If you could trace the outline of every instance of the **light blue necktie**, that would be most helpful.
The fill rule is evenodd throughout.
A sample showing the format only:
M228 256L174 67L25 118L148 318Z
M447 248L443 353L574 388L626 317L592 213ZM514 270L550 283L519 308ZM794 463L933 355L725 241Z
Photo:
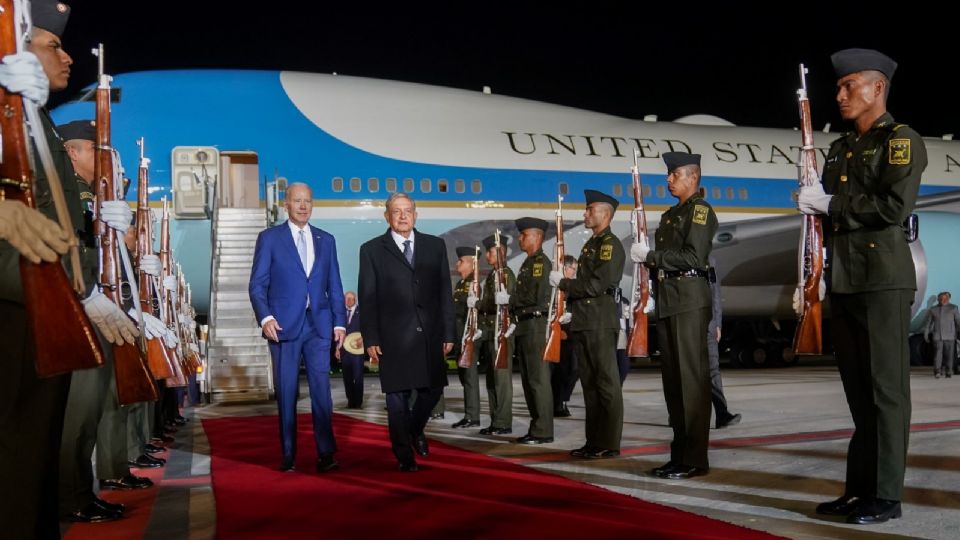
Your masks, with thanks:
M297 249L301 262L303 268L306 273L310 273L307 267L307 251L305 237L305 231L300 229L297 239Z
M408 263L413 267L413 251L411 247L411 240L406 240L403 242L404 246L403 254Z

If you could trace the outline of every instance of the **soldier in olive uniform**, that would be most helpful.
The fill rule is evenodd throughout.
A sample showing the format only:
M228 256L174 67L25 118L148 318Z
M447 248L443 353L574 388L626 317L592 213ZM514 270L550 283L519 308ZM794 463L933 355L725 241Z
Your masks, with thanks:
M901 226L914 207L927 158L924 144L917 131L896 122L886 109L886 101L896 62L876 50L846 49L831 56L838 80L836 97L842 118L853 122L855 130L833 142L824 165L821 184L801 187L797 203L802 213L823 215L829 268L827 276L831 305L831 320L836 358L855 429L848 450L846 485L844 496L816 507L819 514L846 515L849 523L872 524L900 517L911 410L908 329L917 280L910 249Z
M516 322L515 339L517 356L520 363L521 378L525 399L531 418L528 432L515 441L522 444L540 444L553 442L553 401L550 377L550 365L542 360L546 342L546 326L548 321L552 289L549 283L549 274L552 264L541 248L548 222L537 218L526 217L514 221L520 233L519 246L528 256L520 268L515 291L510 300L512 317Z
M619 201L596 190L585 190L586 208L584 214L584 226L593 230L593 235L582 248L575 279L564 278L561 271L550 272L550 283L565 292L571 319L567 337L577 358L586 411L585 427L587 444L570 452L573 457L603 458L619 456L623 423L623 402L616 353L617 336L620 328L615 297L624 269L625 255L619 238L609 228Z
M479 317L479 326L482 332L481 339L474 344L479 347L478 361L484 364L486 372L486 383L491 421L489 426L480 430L481 435L499 435L512 433L512 360L514 345L514 339L512 335L507 338L507 367L502 369L495 368L497 349L496 320L498 313L498 305L507 304L510 299L497 298L496 272L492 271L486 276L479 299L468 298L469 303L475 302ZM504 269L507 295L513 294L516 284L516 279L513 272L506 264L505 236L501 236L500 256L504 263ZM497 249L495 245L495 238L492 234L483 240L487 262L494 266L497 259Z
M453 296L455 310L457 338L456 345L456 358L460 356L468 309L467 299L471 294L474 283L474 270L477 263L477 250L473 247L456 247L456 253L458 257L456 268L461 277L454 289ZM475 345L473 357L469 368L458 367L459 377L464 389L464 418L452 424L452 428L468 428L480 425L480 415L479 384L477 362L477 344Z
M667 181L670 192L680 202L663 213L656 235L656 250L651 250L644 239L631 246L631 257L635 262L647 264L654 276L654 289L657 318L657 336L661 354L661 368L663 388L673 434L670 459L668 463L651 471L660 478L681 479L707 473L709 468L707 455L711 412L711 386L706 334L712 314L712 297L709 285L708 258L718 223L715 213L700 193L700 155L680 152L667 152L662 155L668 171Z

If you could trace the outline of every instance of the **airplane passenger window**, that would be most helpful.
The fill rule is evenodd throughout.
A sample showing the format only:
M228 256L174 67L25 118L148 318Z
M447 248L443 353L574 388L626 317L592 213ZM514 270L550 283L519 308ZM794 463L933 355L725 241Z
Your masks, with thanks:
M432 185L431 180L427 178L422 178L420 184L421 192L426 193L430 193L432 189Z
M477 194L481 193L482 191L482 184L480 180L476 179L475 179L471 181L471 189L472 193Z
M339 177L334 177L332 180L332 190L338 193L343 191L344 187L344 182L343 178Z
M658 185L656 188L656 194L657 198L665 198L665 187L662 185Z
M447 193L448 191L448 180L444 179L440 179L439 178L437 188L438 186L438 192L443 193Z
M740 188L739 193L739 198L742 200L747 200L748 198L748 190L745 188Z
M712 190L712 198L717 199L721 199L722 197L722 193L720 188L715 186Z
M614 184L613 185L613 193L614 197L621 197L623 193L623 189L621 184L617 183L616 183Z
M463 179L456 179L454 182L454 189L456 193L464 193L465 191L465 183Z
M403 191L407 193L412 193L414 190L414 180L411 178L404 178L403 183Z
M651 186L648 184L644 184L642 187L643 197L647 198L651 196L652 192Z
M350 190L353 192L359 192L361 189L361 179L357 177L352 177L350 180Z
M396 192L397 188L397 182L396 178L386 178L386 191L390 193Z
M731 186L726 189L726 198L732 201L735 197L734 190Z
M375 193L379 191L379 180L376 178L368 178L368 192Z
M568 184L565 182L560 182L558 188L559 186L559 193L562 195L567 195L569 190Z

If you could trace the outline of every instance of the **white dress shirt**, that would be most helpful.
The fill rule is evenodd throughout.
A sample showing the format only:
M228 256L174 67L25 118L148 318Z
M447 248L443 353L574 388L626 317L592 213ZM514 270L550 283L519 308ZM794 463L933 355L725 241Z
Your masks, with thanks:
M405 238L401 235L391 229L391 235L393 239L397 245L399 250L402 255L404 251L404 242L408 240L410 241L410 248L415 254L415 234L412 229L410 233L409 238Z

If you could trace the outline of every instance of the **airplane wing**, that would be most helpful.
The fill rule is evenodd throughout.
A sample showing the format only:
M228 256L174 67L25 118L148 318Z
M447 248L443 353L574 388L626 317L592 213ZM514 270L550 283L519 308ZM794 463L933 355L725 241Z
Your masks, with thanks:
M953 190L919 197L915 207L917 210L934 211L940 211L960 213L960 190Z

